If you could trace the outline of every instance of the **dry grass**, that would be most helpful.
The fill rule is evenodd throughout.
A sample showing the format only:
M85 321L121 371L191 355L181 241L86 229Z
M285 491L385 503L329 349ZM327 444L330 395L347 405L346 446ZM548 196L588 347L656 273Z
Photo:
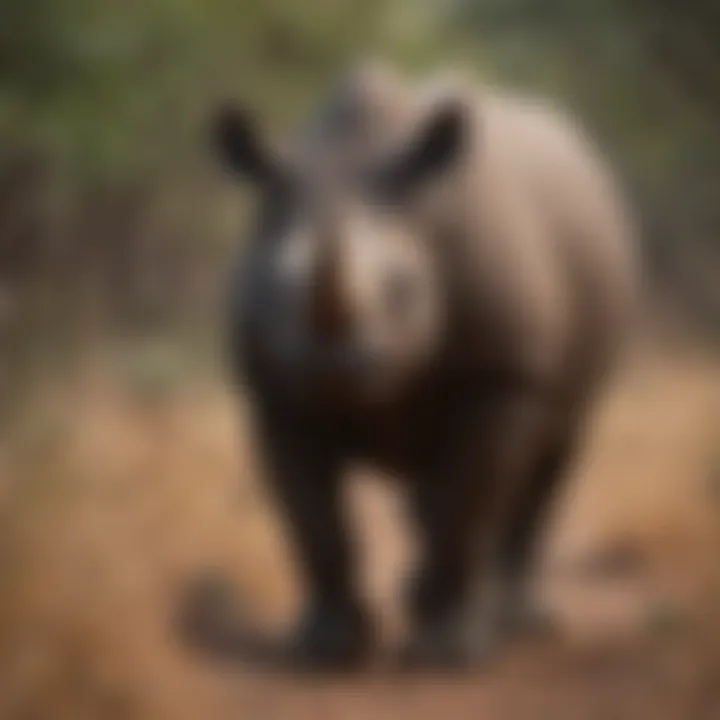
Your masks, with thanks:
M569 637L592 637L591 647L615 628L633 639L605 665L584 666L574 650L547 650L535 666L532 654L511 658L507 668L466 683L424 685L411 694L374 680L310 690L288 680L260 678L236 669L228 676L210 668L178 644L170 621L185 583L196 571L216 566L238 581L252 607L270 618L283 616L293 605L297 586L278 529L258 481L241 415L223 387L191 381L159 397L131 388L112 369L95 362L72 382L48 382L37 388L0 446L0 718L54 720L86 718L173 719L215 717L397 717L409 713L430 717L440 710L455 717L476 717L484 710L496 717L690 717L687 712L710 712L706 667L717 658L711 616L698 613L713 604L715 554L720 548L720 364L701 353L648 354L607 399L552 540L546 585L568 620ZM383 597L406 551L379 490L361 492L360 519L374 518L368 535L369 575ZM693 619L684 631L684 651L672 654L664 670L661 703L657 688L633 694L651 666L646 652L648 628L663 628L680 616Z

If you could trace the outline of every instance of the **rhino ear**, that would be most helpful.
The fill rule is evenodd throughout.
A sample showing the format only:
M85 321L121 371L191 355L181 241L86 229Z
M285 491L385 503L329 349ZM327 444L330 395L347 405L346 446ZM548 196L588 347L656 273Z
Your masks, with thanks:
M469 120L467 108L460 102L449 100L436 107L407 145L383 171L381 181L386 189L396 198L406 196L422 185L438 177L453 166L460 158L465 148L468 136Z
M222 164L230 173L266 188L279 180L280 173L276 161L264 144L250 114L244 109L231 105L225 105L216 111L212 121L211 135L214 148Z

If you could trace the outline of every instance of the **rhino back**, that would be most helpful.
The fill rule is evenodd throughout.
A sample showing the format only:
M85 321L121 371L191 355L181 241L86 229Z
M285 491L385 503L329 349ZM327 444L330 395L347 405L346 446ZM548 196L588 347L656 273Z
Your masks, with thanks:
M511 95L457 80L433 85L422 100L426 109L444 96L457 96L465 100L471 116L471 137L464 162L436 198L418 211L427 213L422 222L437 229L439 249L453 277L447 278L455 293L459 342L463 361L504 366L538 379L568 386L572 380L586 385L611 364L632 319L637 289L638 267L632 221L611 169L576 122L540 99Z

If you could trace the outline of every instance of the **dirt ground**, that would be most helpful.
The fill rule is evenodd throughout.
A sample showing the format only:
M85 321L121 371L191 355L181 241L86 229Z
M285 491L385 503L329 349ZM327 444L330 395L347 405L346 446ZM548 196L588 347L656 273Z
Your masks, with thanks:
M425 718L710 720L720 717L720 590L717 561L720 544L720 362L704 352L648 353L635 364L608 395L553 527L540 589L562 619L561 637L512 646L484 670L461 676L397 675L374 671L343 679L294 677L212 660L183 643L173 622L189 582L210 568L231 580L248 613L259 622L283 624L296 606L299 585L282 533L256 471L242 413L218 381L191 382L160 392L94 361L73 379L45 383L27 399L26 410L0 440L0 719L5 720L264 718L373 719ZM402 498L371 478L359 477L352 488L352 503L364 550L366 587L390 631L397 623L396 590L412 554L412 536L402 517Z

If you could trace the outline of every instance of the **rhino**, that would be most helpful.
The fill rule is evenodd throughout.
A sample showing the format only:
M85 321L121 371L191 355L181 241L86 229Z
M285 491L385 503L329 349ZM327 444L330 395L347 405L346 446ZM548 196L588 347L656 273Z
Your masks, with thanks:
M577 120L545 99L482 84L461 73L441 73L413 83L392 70L372 66L345 76L313 117L283 144L265 137L253 112L234 102L217 109L212 130L213 143L226 172L255 191L255 211L242 250L242 260L231 274L228 333L231 374L249 400L254 432L267 481L287 527L307 588L306 600L289 641L289 652L307 667L350 668L366 663L379 643L376 625L357 585L355 545L344 517L343 486L351 465L363 462L396 480L406 495L422 552L404 591L411 626L401 657L418 664L475 666L516 632L532 627L541 610L531 591L544 529L587 431L588 420L632 336L641 276L633 218L611 166Z

